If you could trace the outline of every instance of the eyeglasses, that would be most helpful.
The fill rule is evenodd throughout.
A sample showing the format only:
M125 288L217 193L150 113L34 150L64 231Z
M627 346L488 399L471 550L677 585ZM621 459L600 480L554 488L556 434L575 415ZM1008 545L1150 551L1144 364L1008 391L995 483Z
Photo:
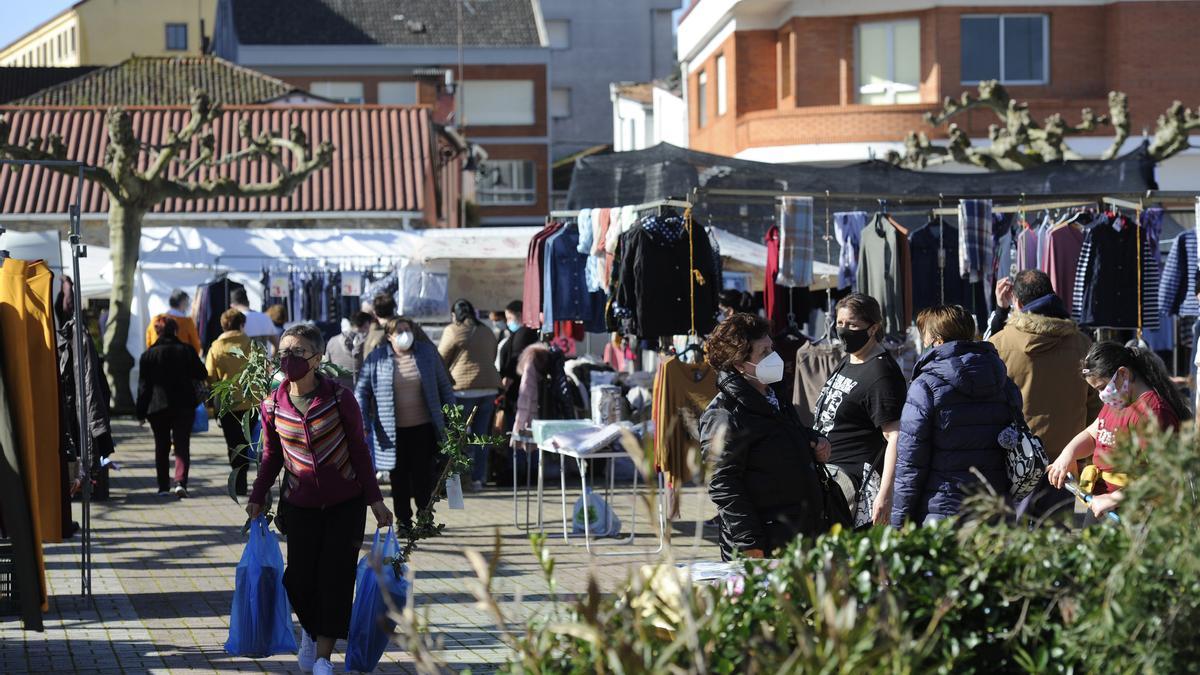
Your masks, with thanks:
M282 349L277 352L277 356L282 359L291 356L295 356L304 359L308 359L315 355L316 353L303 348L296 348L294 349Z

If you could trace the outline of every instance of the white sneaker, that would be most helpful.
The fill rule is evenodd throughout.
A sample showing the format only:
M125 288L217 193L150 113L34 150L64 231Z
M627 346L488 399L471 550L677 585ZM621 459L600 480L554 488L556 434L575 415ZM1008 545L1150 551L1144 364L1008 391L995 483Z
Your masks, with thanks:
M334 671L332 663L328 659L320 658L314 662L312 671L313 675L333 675Z
M303 672L308 673L313 671L316 658L316 646L310 635L303 628L301 631L302 637L298 653L298 663L299 667Z
M176 498L182 499L188 497L187 490L181 485L177 485L173 488L172 492Z

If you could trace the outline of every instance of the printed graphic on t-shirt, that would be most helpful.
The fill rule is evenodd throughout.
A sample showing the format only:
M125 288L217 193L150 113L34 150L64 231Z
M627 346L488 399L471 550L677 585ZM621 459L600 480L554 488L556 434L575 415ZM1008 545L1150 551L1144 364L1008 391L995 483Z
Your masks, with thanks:
M1105 424L1106 420L1101 416L1098 421L1097 445L1106 448L1110 448L1116 445L1116 434L1115 430L1105 428Z
M821 434L828 435L834 426L838 411L846 395L850 393L859 383L836 372L826 383L820 395L821 408L818 412L816 427Z

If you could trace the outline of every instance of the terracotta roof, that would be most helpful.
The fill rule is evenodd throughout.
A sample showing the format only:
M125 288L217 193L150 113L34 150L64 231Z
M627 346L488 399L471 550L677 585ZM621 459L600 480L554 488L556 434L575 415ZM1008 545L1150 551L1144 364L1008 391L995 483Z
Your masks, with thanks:
M102 68L13 101L13 105L56 106L151 106L189 105L193 87L207 91L215 102L231 105L262 103L285 95L297 89L283 81L243 67L214 56L156 57L134 56L118 64Z
M0 67L0 104L22 98L96 70L100 66L83 66L79 67Z
M187 201L172 199L157 205L153 213L340 212L399 211L435 213L435 135L428 107L378 106L229 106L213 125L217 157L246 146L238 134L239 123L246 121L255 135L268 128L286 134L294 123L305 130L313 147L325 140L336 146L332 164L313 175L287 198L221 198ZM103 162L108 140L102 108L37 108L0 106L0 113L11 126L9 142L16 144L57 133L65 140L68 158L93 163ZM15 172L8 166L0 169L0 214L65 214L71 202L73 183L62 175L37 168ZM161 144L170 130L182 126L190 113L183 107L131 109L134 132L147 145ZM240 161L196 173L201 180L218 174L253 183L270 179L276 172L265 162ZM86 181L81 209L86 213L107 213L107 195L101 187ZM149 162L143 153L142 168Z
M457 0L232 0L232 16L238 43L250 45L433 45L444 46L458 44ZM542 46L538 24L540 18L536 0L465 0L462 13L464 43L469 46Z

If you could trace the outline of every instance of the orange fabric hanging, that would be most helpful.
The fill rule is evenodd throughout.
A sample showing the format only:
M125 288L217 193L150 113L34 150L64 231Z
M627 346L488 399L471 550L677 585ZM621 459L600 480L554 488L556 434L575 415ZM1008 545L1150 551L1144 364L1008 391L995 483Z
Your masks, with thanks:
M7 258L0 270L0 334L3 338L4 370L12 416L17 432L24 477L32 509L32 518L35 537L44 543L62 542L62 483L59 426L59 401L56 345L53 323L51 290L52 274L44 261L29 262ZM44 577L44 562L39 551L38 566Z

